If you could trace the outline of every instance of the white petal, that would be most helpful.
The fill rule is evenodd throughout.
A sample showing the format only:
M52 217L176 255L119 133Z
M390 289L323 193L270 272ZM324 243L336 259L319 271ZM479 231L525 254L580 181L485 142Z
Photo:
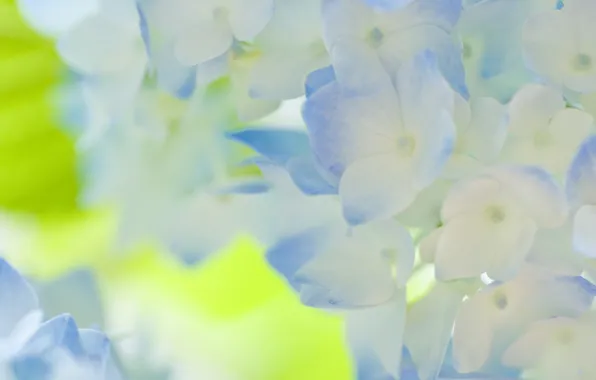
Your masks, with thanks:
M230 9L228 21L235 38L241 41L251 41L263 30L272 17L274 9L274 4L273 0L253 0L249 1L243 0L230 0L229 9Z
M516 93L508 106L509 116L509 133L518 136L530 136L539 128L546 126L554 115L559 111L565 109L565 102L562 94L553 88L537 84L527 84Z
M573 226L573 243L575 248L584 255L591 258L596 258L596 206L592 205L583 205L578 211L575 216Z
M402 350L402 346L406 312L405 295L404 291L399 291L391 301L377 307L354 311L350 311L346 316L346 333L349 344L359 365L364 364L372 359L380 366L382 371L398 379Z
M554 334L560 328L565 327L571 324L572 320L565 318L556 318L547 320L539 321L532 324L526 333L525 333L507 349L503 356L502 361L505 365L518 368L531 368L538 364L544 350L548 348Z
M139 55L145 54L139 31L131 31L128 25L115 22L105 15L99 14L87 18L61 37L58 42L58 51L65 62L75 70L85 74L101 74L112 73L124 69L135 61Z
M428 235L423 238L420 242L419 247L419 253L421 260L425 262L430 263L434 262L437 249L443 227L434 230Z
M233 40L233 36L227 24L218 20L205 20L186 26L186 30L182 32L175 46L175 56L180 63L187 66L193 66L210 60L218 57L228 51L232 44Z
M464 294L445 283L437 283L429 294L409 308L407 314L404 342L408 348L418 371L418 376L423 379L433 379L437 376L442 364L452 333L453 325Z
M471 120L468 128L464 133L462 142L463 146L462 151L468 153L477 159L483 162L491 162L495 160L500 152L507 136L506 122L507 120L505 107L494 98L476 98L471 100ZM461 146L459 141L457 146Z
M100 7L100 0L82 0L74 2L70 0L18 0L17 5L25 20L31 24L31 26L41 33L54 37L58 37L71 29L77 24L86 18L98 12Z
M489 357L494 337L493 316L492 306L487 295L483 294L478 294L463 302L455 321L455 325L453 333L453 356L455 367L459 372L466 373L473 372L480 369L488 359Z
M412 174L407 166L395 154L385 154L359 160L348 167L341 178L339 188L339 193L342 202L344 218L352 225L358 225L376 219L382 219L391 217L403 210L411 204L416 196L416 192L412 187Z
M443 223L447 223L456 217L461 215L472 214L480 212L491 203L499 199L501 191L501 186L497 180L487 177L478 177L476 178L463 180L455 184L448 193L441 211L441 218Z
M483 212L478 215L462 216L451 221L444 226L437 248L435 261L436 267L436 275L438 279L445 280L474 277L488 271L492 279L505 279L514 275L528 253L531 246L536 228L534 224L530 219L505 208L503 211L505 215L505 219L499 223L494 223Z

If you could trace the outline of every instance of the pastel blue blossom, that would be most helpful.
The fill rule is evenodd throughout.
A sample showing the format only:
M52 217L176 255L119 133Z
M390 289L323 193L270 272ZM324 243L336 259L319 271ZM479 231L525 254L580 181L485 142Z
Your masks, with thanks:
M523 37L524 53L530 67L538 74L553 84L580 93L588 93L596 91L596 45L591 37L596 33L595 25L592 21L596 14L596 4L589 0L573 0L565 2L563 9L546 11L536 14L529 18L524 26Z
M533 80L532 72L527 69L523 59L522 38L522 29L527 18L535 13L554 8L554 1L546 0L526 0L520 1L498 0L469 0L464 3L464 8L456 29L462 40L462 53L465 69L466 83L473 97L487 96L495 98L502 102L508 102L512 95L524 84Z
M395 295L397 288L405 285L413 266L414 256L412 241L406 230L394 221L385 221L349 230L341 223L305 230L282 239L275 245L269 249L267 255L268 261L300 294L302 302L309 306L327 309L350 309L376 306L387 302Z
M460 46L450 32L458 21L461 10L461 0L419 0L412 2L404 8L386 12L376 12L361 0L323 0L324 40L339 82L343 87L353 89L374 88L387 80L387 75L393 75L397 66L423 51L430 50L436 54L441 71L453 88L463 96L467 96Z
M67 314L60 315L42 323L42 313L39 307L37 297L32 288L6 261L0 259L0 307L2 314L0 321L0 373L3 379L18 380L58 380L74 378L83 378L97 380L116 380L121 378L119 372L111 358L109 341L103 333L93 330L79 329L72 318Z
M573 221L573 245L575 249L584 255L590 258L596 257L596 241L594 233L594 229L596 218L596 136L591 136L582 143L571 165L567 174L567 195L575 213Z
M452 120L453 104L453 93L440 74L433 55L429 53L423 53L402 65L396 72L396 89L388 83L381 84L374 92L351 94L342 85L341 81L329 83L310 96L303 107L303 117L307 125L314 154L322 168L337 182L345 219L352 225L362 224L371 220L391 217L408 207L420 191L431 184L439 175L451 153L455 138L455 127Z

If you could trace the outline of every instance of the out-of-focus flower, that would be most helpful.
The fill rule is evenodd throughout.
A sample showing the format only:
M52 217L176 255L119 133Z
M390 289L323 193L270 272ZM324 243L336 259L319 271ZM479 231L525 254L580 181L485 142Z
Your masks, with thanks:
M42 312L39 308L38 299L31 286L4 260L0 260L0 306L3 315L0 320L1 338L0 369L4 378L17 380L42 379L70 379L81 378L113 380L121 378L119 372L111 358L109 341L103 333L95 330L79 329L72 318L66 314L60 315L42 323Z

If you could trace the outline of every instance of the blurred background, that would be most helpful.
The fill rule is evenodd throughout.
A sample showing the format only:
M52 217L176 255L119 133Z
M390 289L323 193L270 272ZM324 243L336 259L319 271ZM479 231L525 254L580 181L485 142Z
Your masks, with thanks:
M77 129L77 117L65 118L63 113L64 89L70 76L56 54L54 44L33 32L20 17L13 0L0 0L0 210L0 246L2 254L36 285L48 317L66 312L72 313L81 327L100 325L112 339L119 359L134 379L290 380L351 379L352 368L342 337L342 322L339 317L301 306L296 296L263 260L263 248L250 236L240 233L215 254L195 265L186 265L153 241L139 241L125 248L113 244L118 232L117 214L114 207L81 207L81 162L76 152L75 139L68 131ZM299 101L292 101L272 116L277 124L299 125Z

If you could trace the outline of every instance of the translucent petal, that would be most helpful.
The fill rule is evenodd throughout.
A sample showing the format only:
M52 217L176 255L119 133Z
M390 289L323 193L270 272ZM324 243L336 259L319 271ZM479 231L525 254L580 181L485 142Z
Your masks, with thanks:
M332 50L335 43L340 40L359 39L364 38L375 26L375 18L373 10L369 7L361 0L322 0L323 36L328 50Z
M276 270L285 277L296 290L299 290L300 284L296 281L294 277L297 271L302 267L324 248L325 237L324 230L314 229L282 239L269 249L266 255L268 263Z
M468 153L482 162L491 162L497 159L507 136L507 120L506 109L503 105L493 98L484 97L472 99L470 104L471 110L471 120L461 137L463 141L458 141L458 147L462 147L461 151Z
M585 205L578 210L575 216L573 224L573 244L576 250L588 257L592 258L596 258L596 205Z
M444 110L452 115L454 107L454 96L453 92L444 79L439 71L435 55L429 52L424 52L403 64L397 71L396 80L397 91L399 96L404 128L408 130L421 129L425 132L430 133L430 129L434 130L437 114Z
M419 254L422 261L429 263L434 263L435 259L436 252L443 228L442 227L434 230L428 235L423 238L420 242L419 247Z
M64 314L53 318L42 324L23 349L22 354L41 356L50 354L55 350L63 349L75 356L81 356L85 353L80 340L78 329L74 319L68 315Z
M419 377L423 379L432 379L437 377L441 368L452 332L454 321L464 294L445 283L437 283L428 295L410 307L407 313L404 341L410 352L413 360L417 365Z
M141 39L139 30L130 30L128 25L116 22L102 13L88 18L71 29L58 40L58 51L65 62L78 72L85 74L104 74L118 71L124 69L137 60L139 55L144 56L145 50Z
M254 39L258 33L262 31L270 20L274 12L274 0L253 0L249 1L241 0L229 0L229 8L228 21L234 36L237 40L244 41L250 41Z
M233 39L232 33L227 24L218 20L206 20L188 25L186 30L180 35L174 48L175 58L182 64L186 66L191 66L206 62L220 56L230 49L232 45Z
M383 259L380 253L367 251L367 246L347 240L342 244L333 247L308 263L296 273L295 278L302 284L301 291L301 300L305 305L322 308L340 308L345 309L375 306L388 301L395 294L395 285L391 273L391 268L388 261Z
M469 214L479 213L492 202L498 200L500 196L501 186L497 180L489 177L476 177L478 178L466 179L455 184L448 193L441 211L441 218L444 224L459 216Z
M290 158L306 155L310 152L310 146L308 136L305 132L297 130L282 129L276 128L251 128L228 133L227 137L250 147L258 153L266 157L279 165L285 165Z
M92 15L99 11L100 5L100 0L82 0L75 2L68 0L18 0L17 3L19 10L26 20L34 28L41 33L53 37L57 37L70 30L77 24L87 17Z
M405 295L403 291L398 291L390 301L376 307L351 311L346 316L346 334L358 368L358 377L363 378L380 378L392 376L398 378L402 353L403 332L405 323L405 316L406 310Z
M412 186L412 174L409 168L404 165L395 154L385 154L359 160L349 166L341 178L339 188L339 194L342 202L344 218L352 225L362 224L377 219L389 218L402 211L414 201L416 193Z
M397 108L399 103L394 94L390 92L383 92L373 96L345 96L336 82L325 86L308 98L303 107L303 117L309 132L313 151L323 168L339 178L348 165L359 159L394 151L396 138L399 130L399 114Z
M543 85L535 84L527 84L520 89L514 96L508 106L509 112L509 132L516 136L531 136L536 130L549 124L550 120L556 113L565 108L565 102L561 93L554 89Z
M566 190L568 199L574 208L585 203L592 204L596 204L596 136L592 136L585 140L581 145L575 156L567 173L566 184Z
M528 262L544 266L550 270L565 275L578 275L583 271L584 261L584 257L577 252L573 247L572 240L572 223L567 222L564 226L556 229L542 229L538 231L528 257Z
M493 317L489 298L482 293L464 301L457 315L453 335L453 358L456 370L463 373L473 372L479 370L489 358L494 332L493 325Z
M3 311L0 315L0 338L4 338L10 335L10 334L20 320L30 313L38 309L38 299L33 289L18 272L2 259L0 259L0 307Z
M305 93L307 98L314 94L318 90L326 85L336 81L335 72L332 66L328 66L323 68L316 70L310 73L307 77L305 83Z
M368 5L376 9L385 11L392 10L403 7L407 5L414 0L364 0Z

